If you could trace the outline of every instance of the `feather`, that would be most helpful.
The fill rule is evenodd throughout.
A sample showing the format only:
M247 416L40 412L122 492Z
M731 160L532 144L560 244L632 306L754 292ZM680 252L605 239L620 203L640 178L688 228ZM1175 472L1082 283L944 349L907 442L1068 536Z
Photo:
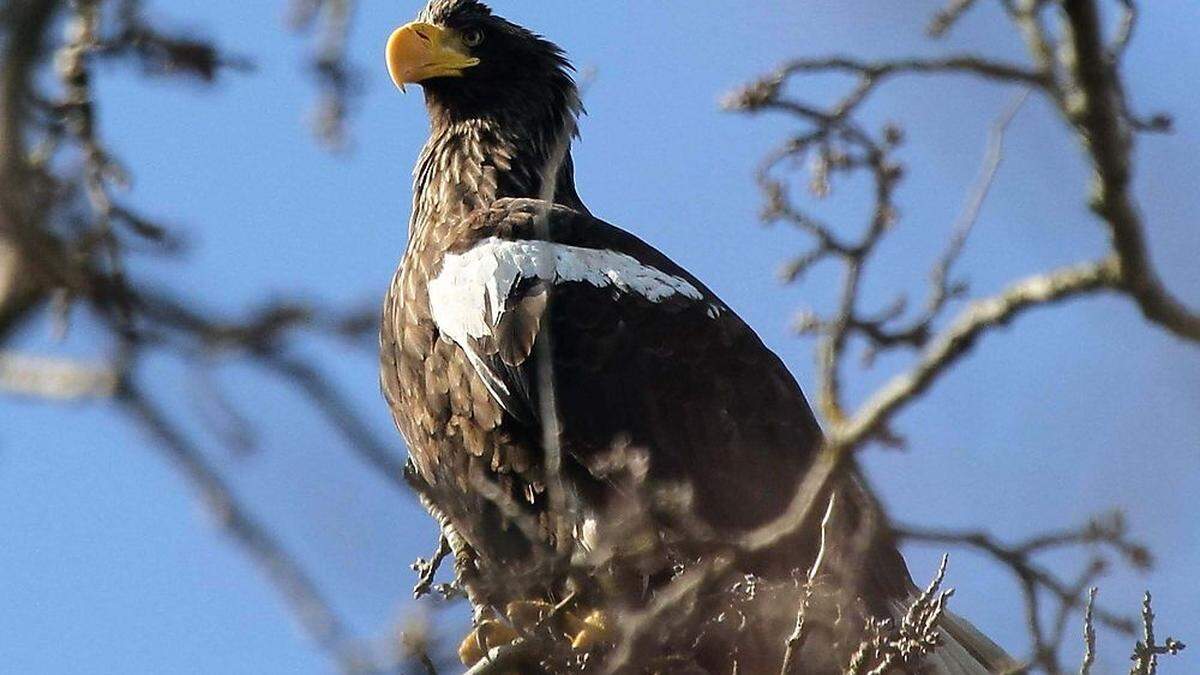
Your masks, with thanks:
M942 610L938 624L942 644L924 659L922 673L930 675L987 675L1011 672L1019 665L1006 652L968 621L947 610ZM907 601L892 601L893 619L898 623L902 621L910 606L917 596L915 592Z

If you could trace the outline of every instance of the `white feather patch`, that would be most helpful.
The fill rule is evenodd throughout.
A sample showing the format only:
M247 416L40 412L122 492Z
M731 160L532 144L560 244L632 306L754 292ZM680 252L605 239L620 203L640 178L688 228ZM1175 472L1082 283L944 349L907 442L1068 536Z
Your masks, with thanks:
M505 240L493 237L482 240L466 252L446 255L440 273L428 285L429 301L433 320L442 333L470 353L469 339L491 335L499 321L507 298L519 280L535 278L552 283L569 282L587 282L599 288L610 287L625 293L635 293L653 302L660 302L674 295L701 301L703 294L688 281L643 264L631 256L610 250L594 249L533 240Z

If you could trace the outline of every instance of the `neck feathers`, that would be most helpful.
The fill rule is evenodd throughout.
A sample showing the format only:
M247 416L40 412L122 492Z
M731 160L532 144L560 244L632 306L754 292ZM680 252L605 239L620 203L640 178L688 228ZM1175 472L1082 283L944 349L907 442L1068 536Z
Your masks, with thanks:
M580 109L577 96L538 115L496 113L488 116L470 117L456 116L432 101L429 105L433 131L424 148L414 173L414 207L410 240L430 236L437 227L449 227L471 212L506 197L537 198L586 212L575 189L570 144L576 133L576 117Z

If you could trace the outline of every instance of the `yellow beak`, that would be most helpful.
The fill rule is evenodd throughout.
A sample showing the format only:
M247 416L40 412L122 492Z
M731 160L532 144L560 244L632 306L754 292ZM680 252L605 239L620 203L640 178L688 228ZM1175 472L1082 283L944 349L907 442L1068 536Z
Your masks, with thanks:
M389 72L394 83L403 91L407 83L418 83L431 78L462 76L464 70L479 64L479 59L470 56L460 38L455 33L427 23L412 22L396 29L389 38L386 48L386 59Z

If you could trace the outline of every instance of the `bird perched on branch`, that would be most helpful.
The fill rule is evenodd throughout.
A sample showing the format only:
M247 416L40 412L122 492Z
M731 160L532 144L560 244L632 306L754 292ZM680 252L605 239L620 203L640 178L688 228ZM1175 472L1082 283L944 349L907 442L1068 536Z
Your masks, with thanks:
M778 672L798 606L774 600L760 604L783 622L751 616L752 625L787 625L783 634L703 639L731 605L724 578L797 589L802 579L838 590L837 618L856 638L839 643L830 627L800 645L798 672L840 672L869 625L888 620L898 625L917 593L884 518L853 466L830 482L825 522L797 522L770 545L748 552L738 542L783 514L822 446L822 432L793 376L750 328L701 281L636 236L593 216L577 194L570 147L582 108L570 65L557 45L498 16L477 0L431 0L415 20L392 33L385 53L394 84L423 86L432 132L417 162L408 246L386 298L381 333L382 388L411 452L411 476L454 549L459 582L477 610L476 628L461 652L467 662L551 625L579 652L624 653L627 668L655 670L629 645L641 639L620 630L670 603L686 580L696 592L686 616L651 627L653 651L667 649L709 672ZM980 673L1000 665L1004 654L965 622L943 613L936 652L925 659L929 672ZM694 582L698 569L712 590Z

